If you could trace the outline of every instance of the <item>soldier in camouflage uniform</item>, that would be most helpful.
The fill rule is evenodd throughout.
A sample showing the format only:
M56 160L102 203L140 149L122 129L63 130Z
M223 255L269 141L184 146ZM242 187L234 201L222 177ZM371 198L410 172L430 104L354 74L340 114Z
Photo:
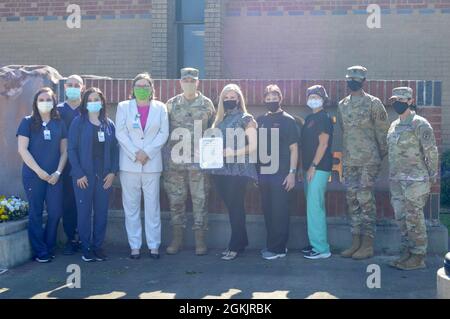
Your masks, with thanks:
M202 137L204 131L212 125L215 115L215 110L212 101L197 90L199 82L199 71L192 68L183 68L181 72L181 85L183 93L172 98L166 103L169 115L170 133L179 128L188 129L191 135L191 141L187 144L191 145L191 157L187 162L181 163L173 158L171 154L173 147L181 141L177 140L173 141L170 137L164 151L164 165L163 182L169 201L171 216L171 224L173 228L173 239L167 250L167 254L176 254L182 248L184 228L186 227L186 202L189 189L192 200L194 223L193 229L195 233L196 249L196 255L203 255L207 253L207 247L205 241L205 234L207 230L207 202L209 187L208 176L200 170L198 162L198 140L194 141L194 123L200 123L201 132L197 132L197 138Z
M389 160L391 200L397 222L400 228L402 240L401 244L402 252L400 258L390 263L391 266L405 270L425 268L425 258L427 247L427 237L425 220L423 210L430 193L430 183L437 179L438 165L438 152L432 127L426 119L416 114L411 108L413 102L412 89L408 87L394 88L391 101L395 110L400 117L392 123L388 132L387 138L389 149Z
M361 66L354 66L347 69L346 79L351 94L339 102L337 115L343 134L343 175L347 189L346 198L351 221L352 243L351 247L341 253L342 257L357 259L364 259L373 256L373 240L375 235L376 217L376 208L373 190L375 181L379 173L382 160L387 154L387 143L386 138L389 124L386 110L380 99L368 94L362 89L367 73L367 69Z

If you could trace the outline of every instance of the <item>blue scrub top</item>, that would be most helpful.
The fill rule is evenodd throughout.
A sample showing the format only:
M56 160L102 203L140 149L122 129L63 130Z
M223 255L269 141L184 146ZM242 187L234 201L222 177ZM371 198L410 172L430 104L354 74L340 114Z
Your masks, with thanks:
M70 127L72 122L76 117L80 115L80 106L74 109L66 102L64 102L57 105L57 109L59 113L61 118L64 122L67 129L68 131ZM70 178L70 177L71 166L68 160L63 171L63 175Z
M59 113L61 118L64 122L67 129L69 129L72 122L74 118L80 115L80 109L78 106L76 109L72 109L68 103L64 102L57 105L57 109Z
M16 136L20 135L29 138L29 144L28 149L31 154L38 165L49 174L53 173L57 170L61 154L60 151L60 141L67 138L67 130L63 121L54 119L47 123L47 127L50 131L51 136L51 140L44 140L44 128L42 125L37 129L32 129L32 120L31 116L27 116L20 123ZM22 174L24 178L28 178L37 177L37 174L24 163L23 165Z

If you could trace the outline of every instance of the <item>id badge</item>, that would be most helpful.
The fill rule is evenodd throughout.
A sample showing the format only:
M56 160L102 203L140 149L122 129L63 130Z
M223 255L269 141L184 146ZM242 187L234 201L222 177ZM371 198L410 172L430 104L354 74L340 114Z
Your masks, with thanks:
M136 114L133 124L133 128L137 129L140 128L139 122L140 120L140 114Z
M44 140L51 140L51 134L50 130L46 129L44 131Z
M102 143L105 142L105 133L103 131L99 131L98 134L98 141Z

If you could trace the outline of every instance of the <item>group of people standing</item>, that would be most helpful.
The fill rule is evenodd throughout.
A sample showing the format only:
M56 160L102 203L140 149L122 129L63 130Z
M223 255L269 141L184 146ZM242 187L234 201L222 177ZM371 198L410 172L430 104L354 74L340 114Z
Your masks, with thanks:
M177 254L183 247L187 222L186 201L191 194L196 255L207 255L208 197L212 183L228 211L231 228L231 239L222 256L222 260L234 260L249 246L246 225L245 198L248 183L256 182L260 189L267 234L266 247L260 252L263 258L269 260L286 257L289 234L290 204L299 178L303 178L307 209L307 226L310 245L301 250L306 259L330 258L331 253L327 238L325 195L333 164L332 150L334 123L325 108L329 100L325 87L318 85L308 88L306 95L311 113L304 120L283 110L283 95L277 84L265 87L263 104L268 108L265 114L256 118L248 112L242 90L236 84L228 84L221 91L216 109L212 101L198 90L199 70L184 67L180 72L182 93L172 98L165 104L156 100L153 81L148 73L140 74L133 79L131 98L118 104L115 123L106 116L106 102L103 93L97 88L86 89L81 77L72 74L65 82L66 101L58 105L52 89L44 88L35 93L31 115L23 119L17 132L20 155L23 160L23 182L29 203L29 235L36 261L44 263L54 259L57 229L61 216L67 240L63 253L69 255L81 249L83 261L104 261L108 258L102 248L106 231L109 198L114 178L119 175L131 259L140 259L142 247L141 202L143 194L146 242L150 258L159 259L161 242L160 179L168 197L171 217L172 239L166 250L166 254ZM338 118L343 134L343 166L353 238L352 246L343 252L341 256L362 259L372 256L376 214L373 187L382 159L389 153L392 202L402 234L403 254L392 266L403 269L423 268L426 249L426 233L423 210L430 188L430 182L437 174L437 152L433 131L428 122L412 110L413 101L411 88L395 88L392 99L394 108L400 116L389 128L387 112L380 100L364 92L362 88L367 70L359 65L347 70L348 86L352 93L338 104ZM202 132L211 128L222 132L224 167L205 170L199 166L199 126ZM179 161L173 155L180 138L175 131L181 128L191 133L189 160ZM259 137L262 129L268 134L264 142L269 155L274 144L277 148L277 167L275 171L267 170L271 164L258 157L262 141ZM245 136L241 139L227 133L229 129L242 131ZM47 211L47 221L43 229L44 203Z

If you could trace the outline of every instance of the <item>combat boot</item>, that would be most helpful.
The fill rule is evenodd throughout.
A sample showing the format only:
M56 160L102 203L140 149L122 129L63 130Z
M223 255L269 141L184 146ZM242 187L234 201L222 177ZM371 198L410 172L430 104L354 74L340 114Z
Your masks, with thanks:
M359 235L353 235L352 238L352 243L351 247L341 252L341 257L348 258L352 257L353 254L358 250L361 245L361 236Z
M403 270L413 270L426 268L425 259L425 255L413 254L411 254L410 258L407 259L407 260L397 264L397 268Z
M168 246L166 250L167 254L176 254L181 250L183 242L183 237L184 227L180 226L174 226L173 229L173 236L171 244Z
M369 236L365 235L362 238L362 242L360 247L352 256L353 259L359 260L369 258L373 256L374 255L373 244L373 238Z
M206 255L207 253L207 247L205 239L206 233L207 232L201 229L197 229L196 231L195 229L195 251L196 255Z
M392 267L397 268L397 264L405 262L406 260L410 258L411 255L408 249L404 249L400 255L401 256L393 261L389 262L389 265Z

